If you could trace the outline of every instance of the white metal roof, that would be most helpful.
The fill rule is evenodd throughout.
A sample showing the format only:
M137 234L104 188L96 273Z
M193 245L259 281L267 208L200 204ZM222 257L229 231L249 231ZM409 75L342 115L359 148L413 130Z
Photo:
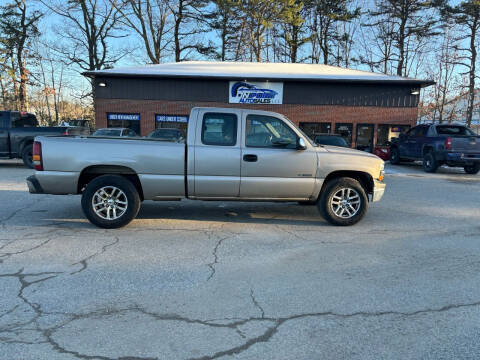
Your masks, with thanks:
M85 73L86 75L135 76L170 77L198 77L244 79L271 79L286 80L290 79L305 80L368 81L430 83L430 81L420 80L358 70L349 69L321 64L277 63L235 62L193 61L187 61L175 63L166 63L160 64L91 71Z

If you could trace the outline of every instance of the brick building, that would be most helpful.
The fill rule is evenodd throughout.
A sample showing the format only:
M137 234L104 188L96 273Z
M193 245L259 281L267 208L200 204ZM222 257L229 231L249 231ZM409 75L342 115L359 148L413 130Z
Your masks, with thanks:
M420 80L314 64L256 63L210 62L195 61L95 71L84 74L94 78L95 90L94 101L97 127L129 127L144 136L157 127L176 127L186 129L191 108L197 106L214 106L252 108L282 113L298 125L309 135L334 132L342 134L355 148L369 150L376 144L380 145L416 123L420 89L434 83L427 80Z

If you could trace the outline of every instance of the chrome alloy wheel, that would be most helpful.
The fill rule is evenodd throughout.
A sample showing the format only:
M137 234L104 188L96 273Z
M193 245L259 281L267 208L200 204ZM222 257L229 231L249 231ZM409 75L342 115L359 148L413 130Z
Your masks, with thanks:
M128 200L125 193L120 189L114 186L106 186L97 190L94 194L92 198L92 206L94 211L97 215L103 219L108 220L115 220L121 217L126 211L128 207Z
M333 195L330 201L330 205L331 209L336 216L346 219L350 218L357 214L360 208L361 204L361 199L359 193L355 189L349 188L341 188Z

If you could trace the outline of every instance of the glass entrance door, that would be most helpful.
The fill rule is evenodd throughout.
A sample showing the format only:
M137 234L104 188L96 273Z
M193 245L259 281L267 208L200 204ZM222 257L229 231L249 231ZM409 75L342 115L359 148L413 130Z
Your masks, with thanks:
M357 124L357 128L356 135L357 133L356 144L356 149L364 151L373 152L374 130L374 124Z

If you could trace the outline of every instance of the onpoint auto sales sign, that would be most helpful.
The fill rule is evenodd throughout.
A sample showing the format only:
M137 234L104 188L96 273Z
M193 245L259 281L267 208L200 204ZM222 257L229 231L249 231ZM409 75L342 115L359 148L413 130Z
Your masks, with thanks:
M283 83L279 82L257 82L235 81L230 81L229 88L229 103L250 104L283 104Z

